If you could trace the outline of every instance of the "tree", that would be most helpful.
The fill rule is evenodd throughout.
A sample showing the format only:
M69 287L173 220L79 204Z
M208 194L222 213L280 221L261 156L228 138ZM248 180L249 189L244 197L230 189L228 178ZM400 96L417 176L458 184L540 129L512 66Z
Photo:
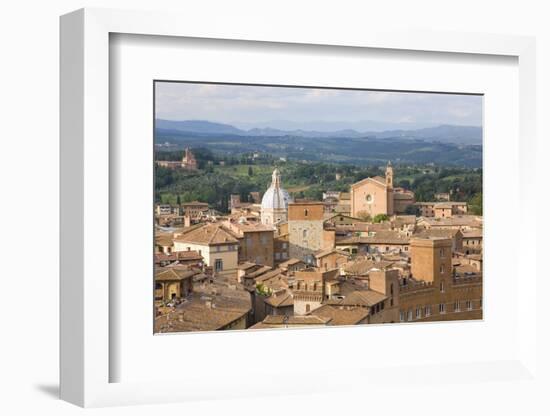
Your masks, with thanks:
M371 221L371 217L369 213L366 211L360 211L358 212L357 212L356 216L363 221L367 222Z
M376 223L378 223L389 220L389 216L385 214L378 214L373 218L373 222Z
M248 176L251 176L249 177L253 176L253 170L252 166L249 166L248 169Z
M483 214L483 210L482 193L480 192L474 195L469 201L469 204L468 202L470 212L475 215L481 215Z
M256 293L257 293L262 296L270 296L272 291L271 290L270 288L261 283L257 283L256 288Z

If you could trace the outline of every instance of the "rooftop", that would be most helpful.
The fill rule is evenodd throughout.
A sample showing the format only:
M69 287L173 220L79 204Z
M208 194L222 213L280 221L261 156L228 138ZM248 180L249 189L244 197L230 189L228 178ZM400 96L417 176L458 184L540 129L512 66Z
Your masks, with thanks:
M353 325L358 324L366 318L369 314L369 309L362 307L355 307L337 306L325 304L311 312L310 315L317 316L329 320L329 325Z
M300 316L267 315L263 321L254 325L249 329L266 329L270 328L293 327L316 326L326 326L330 320L326 318L312 315Z
M194 286L193 294L171 312L160 316L155 319L155 332L211 331L220 329L241 318L248 313L251 307L250 293L235 285L228 285L220 283L212 284L198 284Z
M187 268L186 266L180 266L176 267L172 267L160 268L156 269L155 274L155 281L177 281L185 279L191 278L195 275L200 273L200 271Z
M206 224L201 227L190 231L176 238L175 241L179 242L196 244L201 245L210 245L225 244L238 243L238 240L226 230L218 224Z

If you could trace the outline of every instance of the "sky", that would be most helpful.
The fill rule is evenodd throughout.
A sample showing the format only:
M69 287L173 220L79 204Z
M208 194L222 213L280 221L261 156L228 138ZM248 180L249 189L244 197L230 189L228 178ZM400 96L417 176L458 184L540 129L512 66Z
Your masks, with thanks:
M444 124L478 126L482 126L482 97L472 95L396 92L380 91L327 89L182 83L178 82L156 82L156 119L181 120L205 120L229 124L240 128L269 127L283 129L300 129L326 131L338 129L351 128L359 131L388 129L401 127L420 128Z

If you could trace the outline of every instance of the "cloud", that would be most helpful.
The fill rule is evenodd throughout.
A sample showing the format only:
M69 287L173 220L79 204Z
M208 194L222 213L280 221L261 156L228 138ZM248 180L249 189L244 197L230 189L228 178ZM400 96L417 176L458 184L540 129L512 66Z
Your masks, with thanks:
M177 120L200 119L230 123L268 123L273 120L284 120L294 123L310 123L320 120L325 122L354 123L365 120L387 123L417 123L429 125L445 124L482 125L482 97L470 95L421 93L282 87L209 84L158 82L156 86L156 117Z

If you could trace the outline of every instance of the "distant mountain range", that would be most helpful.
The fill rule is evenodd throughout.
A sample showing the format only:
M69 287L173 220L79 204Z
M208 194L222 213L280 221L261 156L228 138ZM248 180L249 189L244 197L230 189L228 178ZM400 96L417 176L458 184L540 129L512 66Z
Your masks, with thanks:
M156 119L156 133L162 135L179 134L188 134L204 136L223 135L250 137L293 137L326 138L373 138L382 139L393 138L423 140L433 142L450 143L466 145L482 145L482 128L474 126L442 125L415 129L397 129L378 131L358 131L354 129L343 129L331 131L321 131L297 129L293 130L283 130L269 127L242 129L229 124L220 123L202 120L184 120L180 121Z

